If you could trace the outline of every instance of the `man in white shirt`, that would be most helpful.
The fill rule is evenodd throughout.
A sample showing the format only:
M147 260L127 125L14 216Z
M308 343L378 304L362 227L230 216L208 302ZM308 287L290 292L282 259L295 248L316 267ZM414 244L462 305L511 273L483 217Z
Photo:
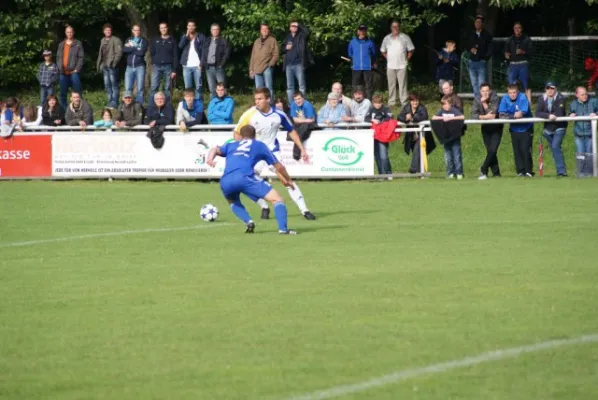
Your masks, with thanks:
M200 61L203 44L205 40L205 36L201 33L197 32L196 28L196 24L194 20L189 20L187 24L187 29L186 34L182 36L179 42L179 47L182 51L180 63L183 67L183 75L185 86L185 88L195 88L196 92L196 98L201 98L202 92L201 62Z
M407 78L407 65L413 54L414 46L409 36L400 32L400 23L394 19L391 24L391 33L384 38L381 47L381 53L387 60L387 74L389 93L388 105L393 107L396 103L396 88L398 80L399 99L402 106L406 104L408 99Z

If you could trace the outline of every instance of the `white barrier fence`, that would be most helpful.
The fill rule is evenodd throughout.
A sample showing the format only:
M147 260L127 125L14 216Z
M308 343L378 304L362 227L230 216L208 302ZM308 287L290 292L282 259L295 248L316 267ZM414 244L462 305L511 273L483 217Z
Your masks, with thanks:
M90 127L82 131L80 127L29 127L26 131L16 133L13 138L0 141L0 179L81 178L106 178L110 177L133 178L220 178L224 169L224 159L219 159L214 169L205 164L209 147L223 144L232 139L233 125L204 125L192 127L188 132L180 132L178 126L172 124L166 128L164 148L158 150L154 149L144 133L150 126L138 126L128 130L109 130ZM286 132L280 132L278 138L281 145L281 157L292 176L299 178L320 178L343 179L376 177L374 170L373 131L368 124L338 124L339 129L315 131L304 144L311 159L308 163L293 160L293 143L286 140ZM594 176L598 176L597 137L597 117L562 117L556 121L591 121L592 129ZM542 123L548 122L538 117L515 120L465 120L467 125L480 124ZM421 137L431 130L429 120L409 127L402 124L397 130L402 133L417 132ZM420 173L413 176L424 176L424 158L420 156Z

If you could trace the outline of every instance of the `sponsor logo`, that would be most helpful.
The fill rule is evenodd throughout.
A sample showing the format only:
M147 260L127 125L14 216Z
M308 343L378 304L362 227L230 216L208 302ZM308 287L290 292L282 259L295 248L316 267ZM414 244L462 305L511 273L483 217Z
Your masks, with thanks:
M358 163L363 158L364 154L361 150L357 142L347 137L336 137L327 141L324 146L323 149L329 161L339 166L346 167L352 166Z

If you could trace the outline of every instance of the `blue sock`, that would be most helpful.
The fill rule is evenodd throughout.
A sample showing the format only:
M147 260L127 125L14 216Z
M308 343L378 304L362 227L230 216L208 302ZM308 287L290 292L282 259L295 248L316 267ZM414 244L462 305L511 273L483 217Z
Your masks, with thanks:
M230 205L232 212L241 220L245 223L247 224L251 219L246 209L240 201L236 201Z
M276 219L278 223L278 225L279 231L283 231L285 232L288 230L287 225L287 209L285 204L280 202L274 204L274 211Z

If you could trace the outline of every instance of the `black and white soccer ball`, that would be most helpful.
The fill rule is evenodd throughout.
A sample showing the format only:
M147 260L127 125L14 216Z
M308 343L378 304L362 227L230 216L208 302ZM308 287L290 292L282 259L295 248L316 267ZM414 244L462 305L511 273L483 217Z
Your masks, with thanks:
M217 220L219 215L219 213L218 208L211 204L207 204L202 206L200 211L200 215L203 220L207 222L213 222Z

